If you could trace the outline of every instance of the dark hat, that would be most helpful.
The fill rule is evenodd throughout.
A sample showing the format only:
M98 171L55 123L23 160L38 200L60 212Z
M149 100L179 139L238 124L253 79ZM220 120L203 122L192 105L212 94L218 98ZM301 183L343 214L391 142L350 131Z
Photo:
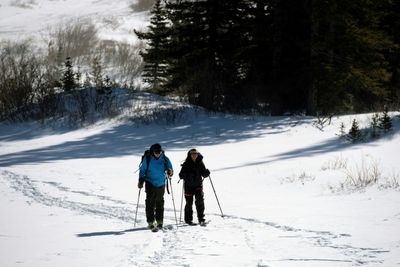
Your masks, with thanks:
M152 145L151 144L150 150L154 152L160 152L162 149L161 145L157 143Z

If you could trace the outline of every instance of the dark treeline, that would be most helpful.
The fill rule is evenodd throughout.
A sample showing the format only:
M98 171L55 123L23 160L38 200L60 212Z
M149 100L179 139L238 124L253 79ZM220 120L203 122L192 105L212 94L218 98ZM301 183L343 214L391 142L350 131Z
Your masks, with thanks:
M238 112L255 109L275 115L284 113L329 114L348 112L361 112L381 109L384 104L397 108L400 94L400 1L390 0L373 1L369 0L295 0L241 0L163 1L157 0L151 12L151 22L147 32L136 32L139 38L146 41L148 45L142 55L146 64L143 75L153 91L164 94L173 93L187 98L190 102L210 109Z

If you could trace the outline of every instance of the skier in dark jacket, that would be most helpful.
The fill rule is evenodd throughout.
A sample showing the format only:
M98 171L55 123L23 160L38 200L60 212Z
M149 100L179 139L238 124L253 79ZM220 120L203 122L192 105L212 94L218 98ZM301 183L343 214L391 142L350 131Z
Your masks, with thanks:
M184 180L184 192L186 203L184 213L185 222L190 225L193 224L193 212L192 208L193 204L193 199L195 196L195 204L197 212L197 216L198 220L201 225L205 225L204 211L205 209L204 203L203 182L203 178L210 176L210 171L206 168L203 162L203 157L196 149L192 149L188 151L187 157L185 161L182 165L181 170L179 174L179 178Z

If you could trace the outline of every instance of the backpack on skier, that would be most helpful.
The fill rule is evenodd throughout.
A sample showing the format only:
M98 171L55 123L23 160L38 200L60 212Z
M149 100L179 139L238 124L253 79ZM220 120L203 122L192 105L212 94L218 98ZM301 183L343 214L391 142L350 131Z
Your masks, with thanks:
M149 170L150 157L154 152L155 151L160 151L160 152L163 156L164 161L165 171L169 171L167 166L168 160L168 159L165 155L165 153L160 144L155 144L151 145L150 149L144 151L143 156L142 154L140 165L139 163L139 167L140 169L144 162L145 157L146 159L146 167L145 171L144 176L147 176L148 168Z
M141 161L139 165L139 170L143 164L145 157L146 159L146 166L145 175L146 177L149 166L150 158L151 154L150 150L145 150L141 158Z

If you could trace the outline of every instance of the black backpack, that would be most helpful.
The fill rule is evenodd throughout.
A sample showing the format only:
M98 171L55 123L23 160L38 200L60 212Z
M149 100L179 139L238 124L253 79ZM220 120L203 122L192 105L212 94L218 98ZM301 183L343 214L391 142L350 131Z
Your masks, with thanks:
M144 151L143 156L142 154L141 161L139 167L140 168L142 166L144 158L146 158L146 165L145 176L147 176L148 169L149 167L150 157L152 153L151 147L150 149ZM162 155L163 153L164 161L164 167L166 171L167 169L168 160L167 157L165 155L165 154L164 150L161 150Z
M146 163L147 163L145 172L145 176L147 176L148 169L149 167L150 157L152 153L152 147L149 149L144 151L144 154L142 155L141 162L139 166L139 170L141 166L142 166L144 158L146 158ZM167 170L168 159L165 155L164 149L163 151L161 148L161 153L163 154L164 160L164 169ZM170 194L169 189L168 182L166 183L167 193Z
M149 166L150 158L151 154L150 150L145 150L143 156L142 154L141 161L139 167L140 168L142 166L144 158L146 158L146 162L147 164L145 172L145 176L147 176L147 174Z

